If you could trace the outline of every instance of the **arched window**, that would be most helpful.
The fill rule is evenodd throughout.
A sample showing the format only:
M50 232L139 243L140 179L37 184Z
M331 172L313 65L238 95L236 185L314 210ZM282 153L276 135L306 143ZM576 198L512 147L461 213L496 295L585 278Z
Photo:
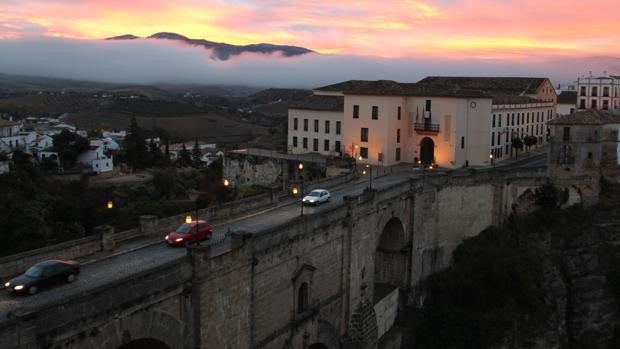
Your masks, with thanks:
M300 286L298 290L298 303L297 301L298 306L297 313L300 314L306 311L308 307L308 284L304 281Z

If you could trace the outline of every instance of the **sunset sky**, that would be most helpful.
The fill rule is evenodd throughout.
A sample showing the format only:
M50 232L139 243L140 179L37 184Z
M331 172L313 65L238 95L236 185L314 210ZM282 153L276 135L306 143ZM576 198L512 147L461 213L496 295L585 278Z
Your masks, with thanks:
M497 59L524 59L552 54L570 57L597 56L620 57L620 25L617 19L617 0L575 0L553 1L529 0L411 0L396 1L242 0L130 0L2 0L0 4L0 39L17 39L42 36L78 39L98 39L129 33L144 37L162 31L174 32L190 37L237 44L265 42L303 46L322 53L389 57L387 58L422 57Z

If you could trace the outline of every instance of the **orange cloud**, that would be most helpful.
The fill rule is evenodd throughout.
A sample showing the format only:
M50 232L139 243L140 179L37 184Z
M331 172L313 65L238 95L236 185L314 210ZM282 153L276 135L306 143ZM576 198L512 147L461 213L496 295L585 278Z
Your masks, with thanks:
M477 57L482 58L518 58L555 54L572 56L587 55L620 55L618 46L620 27L614 17L617 0L563 0L560 6L557 1L523 0L411 0L377 1L265 0L186 0L173 2L161 0L85 0L77 1L55 0L4 0L0 6L0 39L43 35L87 39L96 39L129 33L143 37L161 31L171 31L190 37L239 44L266 42L304 46L319 52L389 57L438 56L445 58Z

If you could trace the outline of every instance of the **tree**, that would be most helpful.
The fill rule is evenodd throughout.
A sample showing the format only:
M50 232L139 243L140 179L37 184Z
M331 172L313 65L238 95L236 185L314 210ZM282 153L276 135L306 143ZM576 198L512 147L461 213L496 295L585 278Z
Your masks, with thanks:
M516 157L518 157L518 151L523 149L523 142L520 138L516 137L512 139L511 144L511 152L513 148L514 149L516 153Z
M157 193L161 196L169 199L175 194L176 190L176 173L174 169L163 169L154 171L152 181Z
M181 150L182 151L179 151L177 159L177 165L180 167L188 167L192 166L192 161L190 153L187 149L184 143Z
M90 145L87 139L64 129L61 133L53 136L53 147L56 152L58 152L61 162L62 167L66 169L72 168L74 166L77 159L80 154L88 150Z
M136 169L144 169L148 164L148 151L143 130L138 126L135 117L132 117L129 132L125 140L124 151L124 156L126 163Z
M164 160L162 152L154 141L151 137L149 144L149 157L150 163L152 167L164 167Z
M202 167L202 159L201 161L202 154L199 147L198 141L196 139L191 155L192 159L193 167L198 168Z
M524 137L523 143L526 147L526 148L529 152L529 148L537 144L537 138L534 136L528 136Z

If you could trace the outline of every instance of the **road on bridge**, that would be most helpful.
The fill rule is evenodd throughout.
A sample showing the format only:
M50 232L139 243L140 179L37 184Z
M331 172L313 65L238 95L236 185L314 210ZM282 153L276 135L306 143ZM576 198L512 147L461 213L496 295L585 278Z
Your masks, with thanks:
M173 248L166 245L162 238L162 242L153 244L124 253L93 261L83 266L81 273L74 283L59 286L43 290L38 294L31 296L12 297L5 289L0 295L0 321L7 319L11 311L20 307L35 307L51 303L58 302L87 290L98 287L116 280L121 280L143 271L181 259L186 257L187 252L185 248ZM290 199L274 207L242 216L216 225L212 239L217 240L222 238L228 231L243 231L254 233L278 226L300 215L301 205L299 199ZM384 188L399 183L406 185L410 178L419 178L426 176L440 175L444 170L413 170L408 166L397 166L389 173L372 179L372 188ZM331 189L332 197L330 202L314 207L304 206L304 215L314 215L330 209L343 203L344 196L361 194L365 188L370 185L368 177L364 177L354 182ZM496 167L507 169L532 166L538 166L544 162L542 155L534 155L506 165Z

